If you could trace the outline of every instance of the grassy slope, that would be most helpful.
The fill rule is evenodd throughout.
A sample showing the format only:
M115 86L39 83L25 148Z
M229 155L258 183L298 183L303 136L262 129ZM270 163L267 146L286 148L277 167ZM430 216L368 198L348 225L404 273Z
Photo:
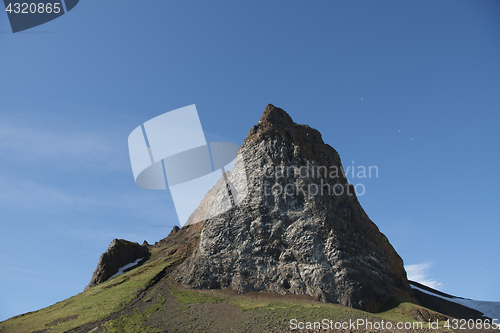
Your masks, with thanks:
M422 309L422 307L409 303L395 301L389 310L378 313L369 313L337 304L328 304L312 301L282 301L256 300L251 300L239 298L223 297L211 296L209 291L204 291L186 290L178 285L173 284L171 293L177 297L177 302L188 305L207 302L211 303L228 302L237 306L243 311L252 311L265 312L267 316L273 323L284 322L286 328L291 318L295 318L299 321L320 321L326 318L330 320L342 322L352 320L362 319L373 322L387 321L411 323L419 323L411 315L415 309ZM427 328L427 323L423 323L423 328Z
M415 322L412 316L415 311L424 309L413 304L396 302L386 311L376 314L372 314L335 304L323 304L311 299L275 297L271 294L255 293L252 297L210 290L188 290L174 282L167 273L191 253L198 242L201 223L175 233L160 242L159 246L150 249L151 257L145 264L61 302L40 310L14 317L0 323L0 333L21 333L25 332L52 333L69 331L73 333L88 332L142 332L151 333L169 331L192 332L196 331L217 332L231 331L244 332L288 332L290 319L295 318L299 321L320 321L325 318L335 321L355 320L362 318L372 321L386 321Z
M159 251L153 251L153 256L146 264L107 281L89 290L46 308L15 317L0 323L0 332L32 332L38 330L45 332L64 332L100 320L106 319L98 331L117 332L161 332L162 330L142 325L153 315L166 309L165 296L160 293L153 293L159 281L155 280L159 273L178 259L171 256L164 257ZM194 304L207 303L229 303L238 307L240 312L253 312L258 320L250 325L262 325L264 320L273 325L281 322L284 329L292 317L300 321L319 321L326 318L336 321L361 318L373 320L386 320L410 322L415 321L410 315L415 305L404 303L378 314L371 314L335 304L324 304L310 301L298 302L278 301L262 299L250 299L209 294L211 291L195 291L182 288L167 278L163 278L163 283L167 283L169 296L174 298L179 305L178 311L189 313L188 309ZM113 317L109 316L121 312L139 298L143 306Z
M43 309L18 316L12 318L0 323L0 332L13 332L20 333L46 329L51 332L62 332L105 317L123 308L138 296L140 292L145 290L151 280L174 260L165 260L159 258L144 265L109 280L87 291L76 295L70 298Z

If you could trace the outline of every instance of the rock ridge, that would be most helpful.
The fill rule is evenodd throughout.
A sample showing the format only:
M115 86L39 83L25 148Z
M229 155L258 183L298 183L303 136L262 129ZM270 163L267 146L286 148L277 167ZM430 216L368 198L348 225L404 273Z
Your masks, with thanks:
M114 239L110 244L106 252L102 253L100 257L96 268L89 283L84 290L87 290L105 281L118 272L120 268L137 260L143 258L147 259L149 252L147 242L142 246L135 242L131 242L123 239Z

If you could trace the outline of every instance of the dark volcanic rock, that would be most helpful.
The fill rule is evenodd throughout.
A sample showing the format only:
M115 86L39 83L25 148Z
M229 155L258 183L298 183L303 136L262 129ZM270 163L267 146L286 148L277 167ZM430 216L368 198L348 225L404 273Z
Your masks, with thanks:
M204 221L199 244L196 250L176 271L176 280L192 288L212 288L230 287L240 292L254 291L268 291L284 294L309 294L325 302L336 302L367 311L377 311L392 297L414 301L406 276L402 260L386 238L364 212L342 170L339 154L330 146L324 143L320 133L306 125L295 124L289 115L281 109L268 105L258 124L252 128L240 148L232 172L227 174L233 197L239 202L248 185L248 194L237 207L218 216ZM203 200L204 209L219 209L218 205L224 200L227 189L223 182L209 192L210 206Z
M102 253L97 266L88 285L84 288L86 290L105 281L118 272L120 268L139 259L147 256L149 252L147 245L143 244L142 246L137 243L128 241L123 239L114 239L109 246L106 252Z
M474 309L472 309L454 302L453 299L458 299L458 297L447 294L413 281L409 281L410 284L422 290L417 290L413 289L413 292L420 305L432 310L451 317L468 320L471 319L475 320L479 319L483 320L492 319L485 316L480 312ZM424 290L435 295L433 295L420 291ZM442 297L448 298L450 300L443 299Z

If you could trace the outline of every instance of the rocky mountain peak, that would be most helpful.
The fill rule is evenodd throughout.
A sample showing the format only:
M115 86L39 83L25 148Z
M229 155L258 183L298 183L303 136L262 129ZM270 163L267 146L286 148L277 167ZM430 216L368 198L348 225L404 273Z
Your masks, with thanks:
M283 109L276 107L272 104L268 104L258 123L259 124L269 123L276 124L286 127L291 127L295 124L292 119Z
M199 243L194 252L176 271L176 280L192 288L231 288L240 292L255 291L268 291L283 294L309 294L324 302L334 302L369 311L378 311L386 302L395 297L404 300L414 300L401 259L389 242L363 210L343 172L339 154L330 146L324 143L319 132L306 125L297 125L285 111L270 104L266 108L259 122L250 131L239 150L232 172L226 175L234 197L242 189L248 190L248 195L234 208L222 214L204 221ZM225 182L220 182L206 196L196 215L227 198Z
M266 108L258 123L250 130L248 135L244 142L249 141L254 141L261 142L270 139L276 139L290 146L300 146L309 159L315 160L327 158L340 161L338 154L331 146L324 144L321 133L307 125L296 124L288 114L282 109L269 104ZM325 163L329 163L332 161L320 161Z

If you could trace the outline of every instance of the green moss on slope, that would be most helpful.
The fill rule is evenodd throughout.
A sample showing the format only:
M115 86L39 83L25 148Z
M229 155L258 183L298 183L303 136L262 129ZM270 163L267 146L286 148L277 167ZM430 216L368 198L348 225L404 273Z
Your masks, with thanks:
M46 329L47 331L52 333L63 332L106 317L122 309L133 300L137 297L139 293L147 288L149 283L165 268L174 262L174 259L166 261L160 258L116 277L110 279L86 291L76 295L68 299L43 309L18 316L12 318L0 323L0 331L7 333L11 332L20 333ZM74 319L61 321L60 319L70 317Z

